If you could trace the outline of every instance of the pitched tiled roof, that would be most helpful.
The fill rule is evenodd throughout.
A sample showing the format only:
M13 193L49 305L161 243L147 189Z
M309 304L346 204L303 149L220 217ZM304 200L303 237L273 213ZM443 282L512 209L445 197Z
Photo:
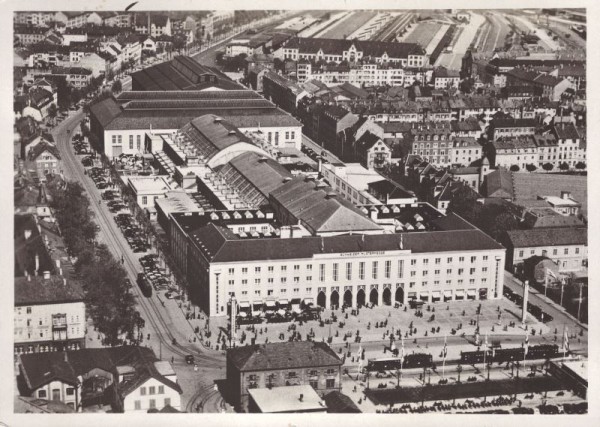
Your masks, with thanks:
M507 233L510 244L515 248L529 247L550 246L585 245L587 245L587 228L575 228L570 227L566 228L539 228L528 230L518 230L508 231Z
M500 168L486 175L485 180L486 196L491 197L508 198L512 199L514 197L513 184L513 173L503 168Z
M60 160L61 158L60 153L55 145L45 141L41 141L41 142L34 146L28 154L28 158L31 160L35 160L42 154L46 151L53 155L56 159Z
M227 357L233 364L237 368L241 371L255 371L285 369L305 367L336 366L341 366L342 362L336 354L326 343L309 341L292 341L294 342L275 343L271 343L260 345L254 345L236 348L227 350Z
M350 398L346 395L338 391L333 391L323 396L326 404L328 413L363 413Z
M580 138L579 134L575 126L571 123L561 123L559 124L554 124L553 129L555 134L558 139L571 139L575 140Z
M104 129L113 119L117 117L122 113L122 109L116 101L111 97L94 104L90 108L90 112L98 121Z
M59 304L59 303L80 302L84 301L84 294L83 289L79 281L72 279L68 279L58 276L52 276L48 279L45 279L41 276L33 276L29 278L22 276L14 278L15 305L19 306L30 305Z
M536 127L538 123L535 119L517 119L508 118L504 119L494 119L492 122L494 128L507 128L528 127Z
M368 251L389 251L398 250L402 235L404 248L416 253L477 250L489 250L502 249L502 246L478 229L406 233L366 235L352 234L322 237L310 237L283 239L279 238L268 238L246 239L237 238L225 228L210 224L192 233L191 238L196 247L206 246L205 256L212 262L236 262L266 260L293 259L311 258L316 254L333 254ZM211 255L206 255L208 250Z
M231 166L237 170L244 178L262 193L264 197L268 198L270 193L278 187L283 184L284 178L293 176L289 171L273 159L262 156L254 152L248 152L240 154L229 162Z

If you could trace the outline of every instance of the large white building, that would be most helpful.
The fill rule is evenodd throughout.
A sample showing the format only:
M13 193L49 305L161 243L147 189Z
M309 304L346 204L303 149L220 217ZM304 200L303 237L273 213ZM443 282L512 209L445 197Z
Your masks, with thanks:
M293 38L274 54L285 59L299 60L304 59L314 61L323 61L339 63L343 61L353 62L370 59L380 63L395 63L405 67L425 67L429 65L428 57L422 47L413 43L404 43L335 39L313 38Z
M270 200L275 213L270 220L263 211L218 212L194 217L172 214L171 231L173 251L187 275L192 296L210 316L226 316L228 302L234 295L239 304L260 310L268 301L278 302L301 301L312 302L327 308L344 304L355 307L370 303L376 305L422 300L427 302L501 298L502 294L505 249L485 234L454 215L445 216L428 205L383 205L367 211L369 216L318 183L301 176L284 183L272 192ZM238 228L243 221L232 223L231 218L247 220L245 231Z
M109 159L123 154L153 153L162 149L146 143L146 135L161 134L172 135L194 119L204 115L213 114L234 126L241 132L262 132L268 142L275 147L292 147L297 149L301 148L302 126L300 122L254 92L249 90L232 90L228 91L165 91L123 92L117 99L109 98L91 107L91 131L104 146L104 153Z

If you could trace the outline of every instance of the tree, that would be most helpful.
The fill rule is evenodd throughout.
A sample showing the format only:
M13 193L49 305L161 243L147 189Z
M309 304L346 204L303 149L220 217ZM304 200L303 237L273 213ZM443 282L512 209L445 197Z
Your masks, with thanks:
M48 111L48 117L50 117L51 118L53 123L54 123L54 119L56 118L57 114L57 108L56 104L53 103L49 106Z
M570 167L566 162L562 162L559 166L560 170L564 171L568 171L570 168Z
M517 165L514 165L510 166L510 171L514 172L518 172L520 169L521 168Z
M553 170L554 166L553 164L548 162L543 164L542 167L546 172L551 172L549 171Z
M459 189L453 194L449 204L449 209L470 222L474 222L478 217L481 210L481 205L477 201L477 194L469 187L465 185L461 185Z
M529 172L533 172L538 168L535 165L531 164L527 164L526 166L526 170Z
M459 365L461 364L457 365L456 370L458 375L457 382L458 383L460 383L460 375L463 369L461 365Z
M121 80L116 80L113 84L111 89L113 93L117 93L121 92L122 88L122 85Z
M76 104L81 100L82 96L81 90L77 88L73 88L71 91L70 99L73 104Z
M586 164L584 162L580 161L576 163L575 168L581 170L585 169L586 168Z

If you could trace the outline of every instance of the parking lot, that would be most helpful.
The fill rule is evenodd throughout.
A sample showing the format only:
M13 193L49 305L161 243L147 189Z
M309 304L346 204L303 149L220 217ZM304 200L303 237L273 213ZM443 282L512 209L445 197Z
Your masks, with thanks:
M159 267L158 260L158 256L154 254L149 254L141 257L139 260L143 270L144 277L151 285L155 292L163 292L166 299L179 299L178 289L174 286L164 270Z

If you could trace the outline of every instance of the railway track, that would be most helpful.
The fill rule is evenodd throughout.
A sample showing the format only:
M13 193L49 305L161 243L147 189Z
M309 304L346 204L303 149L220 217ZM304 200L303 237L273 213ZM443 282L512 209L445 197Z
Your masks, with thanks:
M405 28L408 23L414 18L414 13L409 12L404 15L398 16L382 29L372 40L379 41L393 41L398 33L400 31Z
M173 354L182 357L192 354L202 360L202 365L208 367L219 368L223 366L222 358L211 356L195 348L172 342L177 339L167 324L154 298L145 298L138 287L132 286L133 291L146 319L151 325L162 346ZM114 220L112 216L98 206L92 196L91 205L96 217L101 223L106 243L124 255L124 265L132 283L136 282L136 274L141 268L132 260L133 256L130 253L130 249L122 236L109 223ZM81 119L77 120L75 115L63 128L56 132L55 137L58 142L58 147L62 154L65 165L83 186L90 196L94 195L97 191L89 178L84 175L82 168L72 150L68 136L65 132L74 128Z

